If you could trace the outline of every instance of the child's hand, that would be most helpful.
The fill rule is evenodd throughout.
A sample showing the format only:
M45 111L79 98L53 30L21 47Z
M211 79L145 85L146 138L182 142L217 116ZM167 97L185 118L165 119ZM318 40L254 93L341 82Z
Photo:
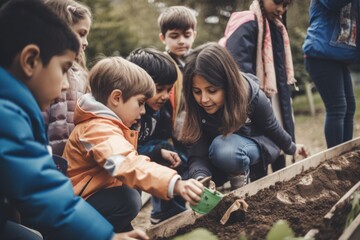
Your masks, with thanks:
M112 240L146 240L150 239L145 232L141 230L136 229L131 231L130 232L118 233L113 236Z
M305 159L309 154L309 153L306 148L305 145L301 144L296 144L296 150L295 154L298 155L300 155L304 157Z
M203 184L198 181L194 179L191 179L187 180L181 180L177 181L175 185L174 192L176 195L180 195L181 197L192 205L197 205L197 203L201 200L201 196L204 190L204 188Z
M178 154L175 152L164 149L161 149L161 152L162 158L170 162L172 164L168 167L174 168L178 167L180 165L181 161L181 160Z

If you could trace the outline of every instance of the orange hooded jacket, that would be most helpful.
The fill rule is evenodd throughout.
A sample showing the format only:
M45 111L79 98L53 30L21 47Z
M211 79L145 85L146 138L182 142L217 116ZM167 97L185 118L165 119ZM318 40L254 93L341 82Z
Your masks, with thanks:
M138 134L137 131L131 130L126 126L122 122L116 114L104 105L94 99L91 94L86 94L79 99L74 115L74 121L76 126L71 134L65 147L63 157L68 160L68 173L74 188L75 193L86 199L96 192L102 189L118 186L125 184L133 188L137 188L156 196L167 200L171 198L173 194L173 190L176 180L181 177L173 170L150 161L149 157L142 155L138 155L136 150Z

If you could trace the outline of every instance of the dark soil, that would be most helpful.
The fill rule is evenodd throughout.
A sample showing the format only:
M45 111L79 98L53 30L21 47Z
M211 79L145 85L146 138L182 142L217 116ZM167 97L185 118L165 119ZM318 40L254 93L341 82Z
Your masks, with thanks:
M227 224L221 225L219 221L228 207L234 202L235 196L231 194L227 195L215 209L207 215L197 219L193 225L184 227L178 230L176 235L181 235L199 227L205 228L217 235L220 240L228 240L239 239L239 236L244 235L249 239L265 239L267 233L274 223L280 219L287 220L294 232L296 236L304 236L310 229L318 229L321 231L316 235L316 239L337 239L343 232L345 221L349 208L344 205L342 209L338 209L331 223L327 223L323 222L323 218L343 195L354 185L360 180L360 150L354 150L347 153L329 160L315 168L310 169L286 182L278 182L274 185L260 191L255 195L246 197L245 200L249 206L247 212L234 212Z

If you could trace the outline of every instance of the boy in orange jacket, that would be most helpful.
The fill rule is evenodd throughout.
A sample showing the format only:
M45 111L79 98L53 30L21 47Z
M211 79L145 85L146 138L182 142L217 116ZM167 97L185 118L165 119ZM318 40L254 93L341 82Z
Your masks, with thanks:
M138 154L136 150L137 146L138 132L130 129L134 124L136 125L145 111L145 101L154 95L155 85L150 76L140 67L120 57L110 57L100 61L90 71L89 78L92 94L87 94L79 99L74 115L75 128L70 136L65 148L63 156L69 161L68 175L74 187L75 193L83 197L109 221L114 226L115 232L122 232L132 229L131 220L135 218L141 207L140 193L134 188L140 189L163 199L167 200L179 195L194 206L200 200L204 185L193 179L183 181L176 171L150 161L149 157Z

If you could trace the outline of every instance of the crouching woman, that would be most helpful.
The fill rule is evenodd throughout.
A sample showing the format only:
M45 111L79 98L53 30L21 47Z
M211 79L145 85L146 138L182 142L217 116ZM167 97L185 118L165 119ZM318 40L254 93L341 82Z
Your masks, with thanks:
M250 166L260 162L266 168L268 164L276 160L282 150L285 154L307 157L308 153L304 145L292 143L292 138L279 124L274 115L271 104L265 94L260 89L255 76L248 74L241 73L233 59L226 49L215 43L206 43L196 48L186 59L186 64L184 72L184 93L186 105L186 114L184 127L182 131L182 140L191 144L189 159L189 173L192 178L200 179L211 175L217 185L221 185L230 179L231 189L237 189L249 183Z

